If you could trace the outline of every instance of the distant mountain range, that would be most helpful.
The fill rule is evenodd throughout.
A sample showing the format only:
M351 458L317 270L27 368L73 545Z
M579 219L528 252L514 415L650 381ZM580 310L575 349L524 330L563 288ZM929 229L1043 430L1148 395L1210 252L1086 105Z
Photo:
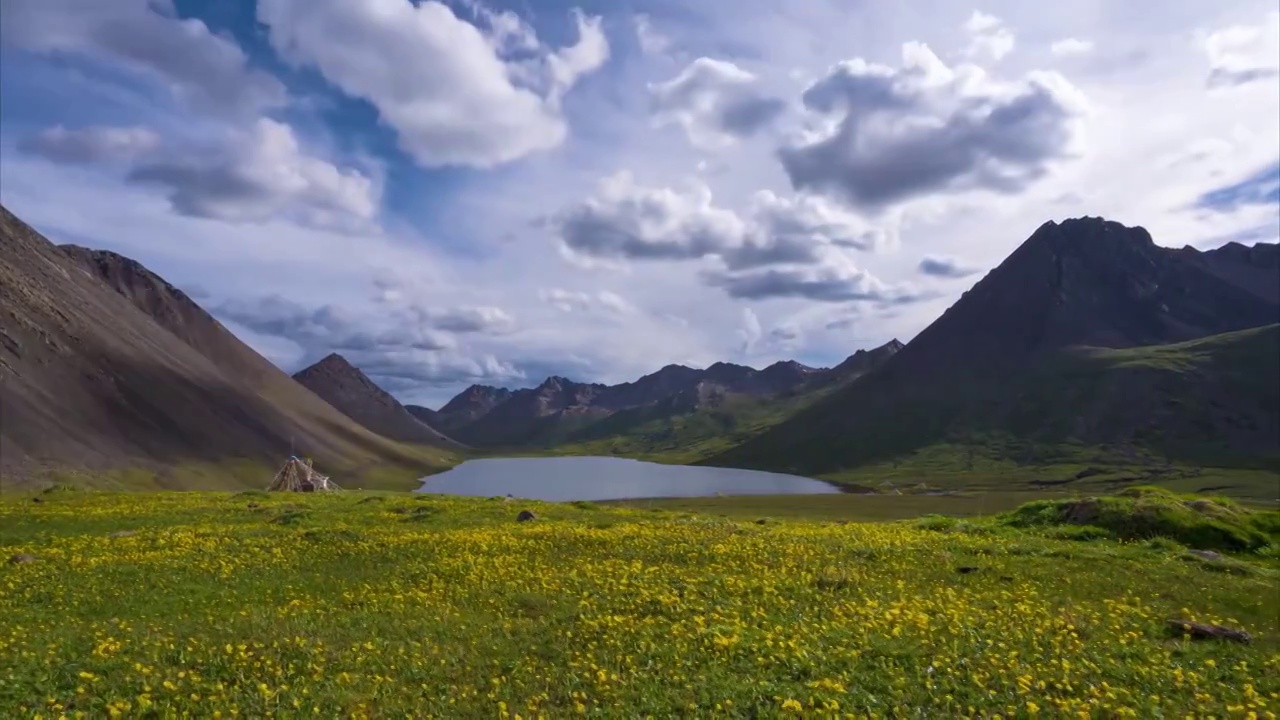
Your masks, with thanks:
M0 472L6 482L49 476L133 487L240 487L266 484L263 472L292 452L311 456L340 482L404 487L405 479L447 468L474 451L620 455L834 476L915 462L927 472L966 472L985 461L1034 465L1127 462L1135 458L1280 470L1280 245L1231 243L1209 252L1158 247L1146 231L1091 217L1045 224L912 341L858 351L834 368L812 368L790 360L759 369L722 362L700 369L671 364L631 382L608 385L551 377L529 390L472 385L437 410L402 404L344 358L333 354L290 377L244 344L190 298L132 259L108 252L54 245L0 207Z
M679 417L723 406L730 398L777 399L790 395L806 394L852 380L884 362L903 346L895 340L871 351L861 350L834 368L812 368L794 361L780 361L761 370L720 361L702 370L673 364L635 380L615 385L581 383L553 375L535 388L514 390L474 384L435 411L413 405L407 409L417 417L466 444L490 448L519 448L540 447L602 437L596 426L609 417L614 419L604 426L621 430L631 424Z
M1102 460L1145 452L1190 462L1241 464L1280 469L1280 360L1276 324L1280 322L1280 245L1230 245L1208 252L1158 247L1146 231L1095 217L1046 224L884 365L741 444L702 459L707 464L779 469L812 474L833 473L949 448L1029 462Z

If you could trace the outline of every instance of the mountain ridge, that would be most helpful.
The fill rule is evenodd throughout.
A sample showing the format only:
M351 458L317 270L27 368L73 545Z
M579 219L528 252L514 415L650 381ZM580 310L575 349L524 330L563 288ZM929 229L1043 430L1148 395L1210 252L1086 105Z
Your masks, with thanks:
M293 448L310 455L337 477L362 477L378 468L416 476L439 470L456 461L449 453L401 445L361 428L247 346L185 294L137 262L117 254L55 245L0 205L0 399L6 420L0 428L0 466L6 481L25 482L52 472L87 472L98 479L128 473L141 485L167 487L266 485L272 468ZM251 475L210 470L235 465Z
M535 387L513 390L481 385L470 386L433 413L437 427L454 433L461 442L484 447L517 447L577 440L591 434L591 424L621 412L647 423L663 417L692 413L721 404L726 396L739 395L760 399L800 393L822 386L844 382L870 369L903 346L895 339L875 349L858 351L834 368L811 368L793 360L779 361L759 370L748 366L720 361L700 370L673 363L629 382L612 385L577 382L561 376L551 376Z
M1243 253L1237 248L1195 253L1156 246L1147 230L1093 217L1042 224L1023 244L875 372L861 378L747 442L704 459L704 463L823 474L910 455L932 444L970 442L978 432L998 432L1031 438L1033 428L1001 425L990 419L1021 402L1010 393L1034 371L1080 348L1122 349L1169 345L1280 323L1280 306L1270 298L1280 297L1280 274L1260 282L1280 254L1280 246L1261 244ZM1184 378L1143 377L1154 394L1162 382L1182 385ZM1069 383L1062 379L1061 387L1035 386L1035 391L1056 397ZM1098 407L1080 412L1106 414L1108 398L1098 397ZM1072 434L1065 431L1053 442L1066 442ZM1138 442L1117 433L1116 442Z
M390 394L375 384L369 377L338 353L331 353L319 361L293 374L294 379L346 415L370 430L390 439L458 449L460 444L419 419Z

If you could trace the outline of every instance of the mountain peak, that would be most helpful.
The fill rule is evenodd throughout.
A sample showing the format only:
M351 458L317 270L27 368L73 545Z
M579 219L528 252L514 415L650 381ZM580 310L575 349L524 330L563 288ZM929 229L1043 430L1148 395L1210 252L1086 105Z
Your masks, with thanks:
M391 395L375 383L361 370L338 353L330 353L319 361L295 373L294 379L352 419L385 437L397 440L442 445L452 445L456 443L425 423L402 405Z

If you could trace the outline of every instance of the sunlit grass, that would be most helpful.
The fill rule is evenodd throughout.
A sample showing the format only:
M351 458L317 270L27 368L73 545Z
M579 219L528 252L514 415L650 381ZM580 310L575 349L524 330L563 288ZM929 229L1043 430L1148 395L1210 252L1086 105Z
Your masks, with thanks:
M35 562L0 565L0 716L7 717L486 717L705 717L1037 715L1266 717L1280 706L1280 657L1272 560L1240 556L1253 573L1222 573L1185 560L1177 544L1064 540L978 523L843 524L808 520L738 520L635 509L370 493L300 496L207 493L105 494L64 491L0 500L0 555L31 554ZM1251 645L1188 641L1165 633L1169 616L1229 624L1255 634ZM515 523L516 512L528 508L540 516L534 522Z

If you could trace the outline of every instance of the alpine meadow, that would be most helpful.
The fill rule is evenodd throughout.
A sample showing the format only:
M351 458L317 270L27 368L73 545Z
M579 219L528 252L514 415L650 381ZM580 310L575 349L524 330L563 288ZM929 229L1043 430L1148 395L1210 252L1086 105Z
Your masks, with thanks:
M0 720L744 718L1276 718L1280 713L1280 14L1271 0L1063 3L641 0L5 0L0 5Z

